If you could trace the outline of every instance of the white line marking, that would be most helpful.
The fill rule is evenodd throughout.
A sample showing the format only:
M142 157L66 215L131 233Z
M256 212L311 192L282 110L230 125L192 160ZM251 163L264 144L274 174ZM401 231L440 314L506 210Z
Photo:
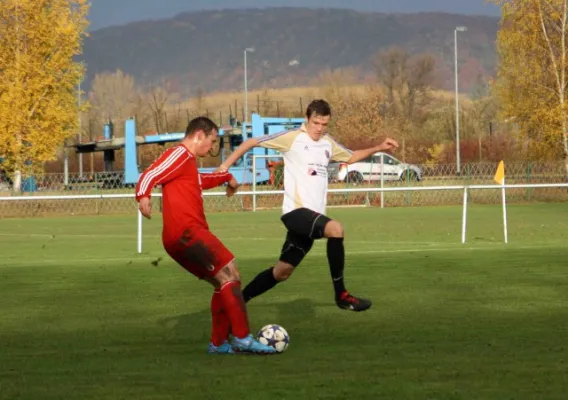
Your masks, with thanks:
M134 255L130 257L102 258L57 259L29 260L24 262L11 259L0 259L0 269L3 263L10 263L7 266L54 264L68 265L72 263L82 264L87 263L114 262L128 262L132 261L134 263L139 261L154 260L161 257L172 262L174 262L165 255L161 253L151 256L140 256ZM382 250L352 251L350 255L365 254L385 254L408 253L433 252L456 251L492 251L496 248L478 247L464 247L460 244L453 247L423 248L411 248ZM504 250L518 250L539 249L561 247L561 244L549 244L551 245L531 246L520 246L512 247L503 245ZM326 254L325 251L312 251L310 254L322 256ZM272 252L261 254L261 257L278 256Z
M18 233L0 233L0 236L11 237L15 236L22 237L41 237L39 238L66 237L99 238L124 238L131 239L135 236L131 234L79 234L57 233L48 233L42 234L36 233L32 234ZM396 245L400 244L415 245L431 245L435 246L440 245L447 245L447 242L438 242L402 241L364 240L352 240L346 239L346 245L351 244L392 244ZM281 236L267 237L252 237L242 236L234 237L228 236L221 239L229 241L268 241L283 242L285 233L283 231ZM156 238L161 240L161 234L145 234L143 238L150 239ZM225 236L221 235L217 234L217 236Z

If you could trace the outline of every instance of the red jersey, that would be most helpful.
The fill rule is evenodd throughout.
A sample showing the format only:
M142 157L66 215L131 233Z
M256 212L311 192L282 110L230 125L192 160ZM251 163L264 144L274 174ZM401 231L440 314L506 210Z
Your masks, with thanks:
M209 189L230 181L233 177L229 172L206 174L199 174L196 161L192 153L184 145L178 145L167 150L141 175L136 186L136 201L144 197L150 197L152 189L157 185L162 185L163 233L163 240L178 240L181 234L187 229L209 229L205 216L202 193L202 189Z

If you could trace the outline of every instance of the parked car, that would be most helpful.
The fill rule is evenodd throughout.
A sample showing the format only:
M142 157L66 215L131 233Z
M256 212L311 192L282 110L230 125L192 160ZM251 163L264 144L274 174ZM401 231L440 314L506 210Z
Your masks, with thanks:
M404 163L391 155L379 152L366 159L350 165L343 163L333 163L329 165L328 171L333 181L356 183L361 183L365 181L380 181L382 176L384 181L404 181L408 180L415 181L420 181L422 178L422 170L416 165ZM381 164L381 155L382 155L384 164Z

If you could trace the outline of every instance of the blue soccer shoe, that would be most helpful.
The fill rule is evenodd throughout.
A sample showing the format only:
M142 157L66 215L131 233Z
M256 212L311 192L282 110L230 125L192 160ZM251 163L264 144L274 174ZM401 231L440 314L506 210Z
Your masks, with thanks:
M227 340L224 343L219 346L215 346L213 343L209 343L208 350L206 351L210 354L233 354L235 353L232 347Z
M276 350L272 347L261 343L254 338L252 334L251 334L246 337L241 339L235 337L233 340L232 345L233 350L238 353L246 353L263 355L267 355L276 354Z

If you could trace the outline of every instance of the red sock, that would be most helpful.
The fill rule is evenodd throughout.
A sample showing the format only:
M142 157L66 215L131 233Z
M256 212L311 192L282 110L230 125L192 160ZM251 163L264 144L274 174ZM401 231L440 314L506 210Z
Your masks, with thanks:
M242 339L249 335L250 332L246 307L241 290L240 282L231 281L226 283L221 287L220 294L225 312L230 322L232 334L237 338Z
M215 290L212 297L211 304L212 322L211 341L215 346L219 346L225 342L228 338L230 326L230 323L227 315L223 307L223 304L219 290Z

